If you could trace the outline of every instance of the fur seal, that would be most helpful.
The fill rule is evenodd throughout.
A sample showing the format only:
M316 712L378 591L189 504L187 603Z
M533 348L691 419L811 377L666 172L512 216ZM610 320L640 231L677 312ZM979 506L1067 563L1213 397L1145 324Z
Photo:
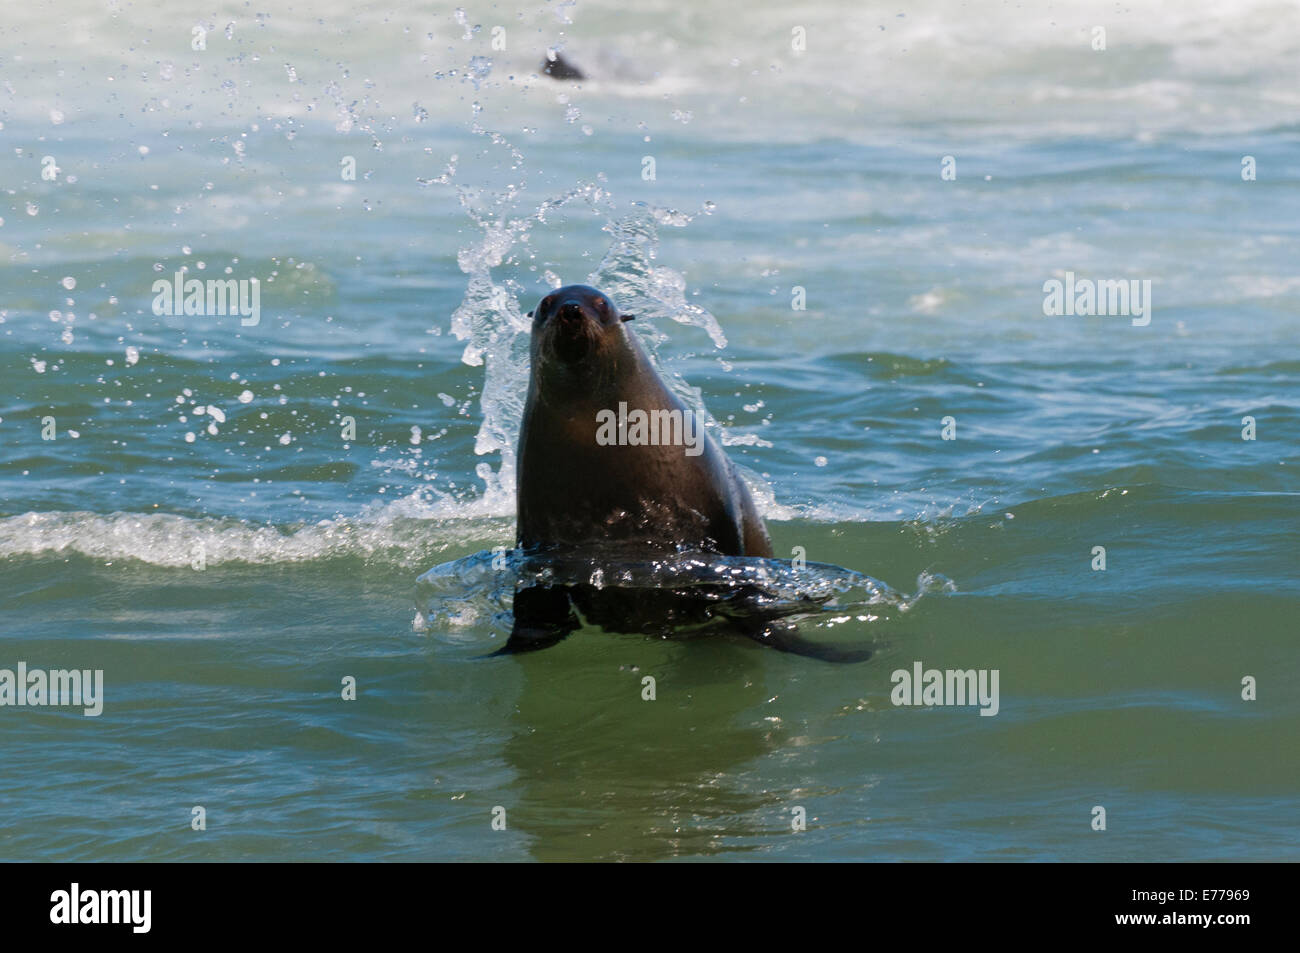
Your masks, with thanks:
M671 553L683 547L727 555L772 556L771 542L749 492L729 460L694 415L660 378L636 335L625 324L634 316L622 315L608 296L586 285L570 285L545 296L532 314L531 371L519 440L517 462L517 543L526 550L611 543L632 543L644 553Z
M663 382L625 316L605 294L586 285L570 285L547 293L532 313L531 368L517 451L517 546L527 553L588 554L610 553L642 559L687 551L732 556L772 557L772 543L749 491L729 459L690 410ZM805 642L792 622L761 616L762 593L751 587L680 592L579 585L533 585L515 592L513 631L503 652L527 651L556 643L586 620L613 631L665 631L682 624L697 625L722 615L735 620L743 634L780 649L825 658L839 657L838 651Z
M580 81L586 78L584 73L578 68L570 63L557 51L548 51L542 65L542 73L556 80L567 80Z

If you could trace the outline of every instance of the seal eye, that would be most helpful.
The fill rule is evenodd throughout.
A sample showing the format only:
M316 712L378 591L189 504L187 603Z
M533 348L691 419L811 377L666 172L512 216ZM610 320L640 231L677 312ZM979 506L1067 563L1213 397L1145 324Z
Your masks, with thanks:
M554 297L548 294L540 303L534 311L528 313L528 317L533 318L536 322L540 323L545 321L548 311L554 303Z
M594 306L598 313L602 323L606 324L611 321L613 314L613 309L608 300L603 297L596 297Z

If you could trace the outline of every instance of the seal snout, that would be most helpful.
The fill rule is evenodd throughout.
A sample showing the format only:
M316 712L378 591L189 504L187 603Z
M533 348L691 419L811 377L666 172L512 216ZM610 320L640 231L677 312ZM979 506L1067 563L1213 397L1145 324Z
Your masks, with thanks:
M556 310L554 317L555 322L562 326L574 326L579 325L587 319L582 303L573 300L562 303Z
M587 357L594 345L597 323L580 300L563 300L551 308L550 316L543 317L542 325L553 355L563 363L572 365L580 362Z

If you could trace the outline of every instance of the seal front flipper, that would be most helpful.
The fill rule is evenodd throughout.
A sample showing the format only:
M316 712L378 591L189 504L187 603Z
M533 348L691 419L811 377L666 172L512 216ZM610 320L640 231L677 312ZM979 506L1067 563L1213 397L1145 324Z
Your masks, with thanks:
M581 626L581 622L565 587L533 586L516 592L513 601L514 624L506 645L490 655L506 655L537 650L553 646Z
M870 648L820 643L802 637L795 622L779 619L749 619L741 627L741 631L751 639L780 651L830 662L845 663L866 661L872 657L874 651Z

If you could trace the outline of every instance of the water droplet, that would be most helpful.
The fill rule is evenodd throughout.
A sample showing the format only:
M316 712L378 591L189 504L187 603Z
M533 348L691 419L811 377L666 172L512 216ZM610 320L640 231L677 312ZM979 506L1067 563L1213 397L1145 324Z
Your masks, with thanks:
M465 30L462 39L471 39L473 36L473 32L468 25L466 15L463 8L457 7L454 12L454 18L459 25Z
M490 58L479 55L471 58L468 65L468 75L475 89L478 89L481 81L487 78L490 73L493 66L493 62Z

